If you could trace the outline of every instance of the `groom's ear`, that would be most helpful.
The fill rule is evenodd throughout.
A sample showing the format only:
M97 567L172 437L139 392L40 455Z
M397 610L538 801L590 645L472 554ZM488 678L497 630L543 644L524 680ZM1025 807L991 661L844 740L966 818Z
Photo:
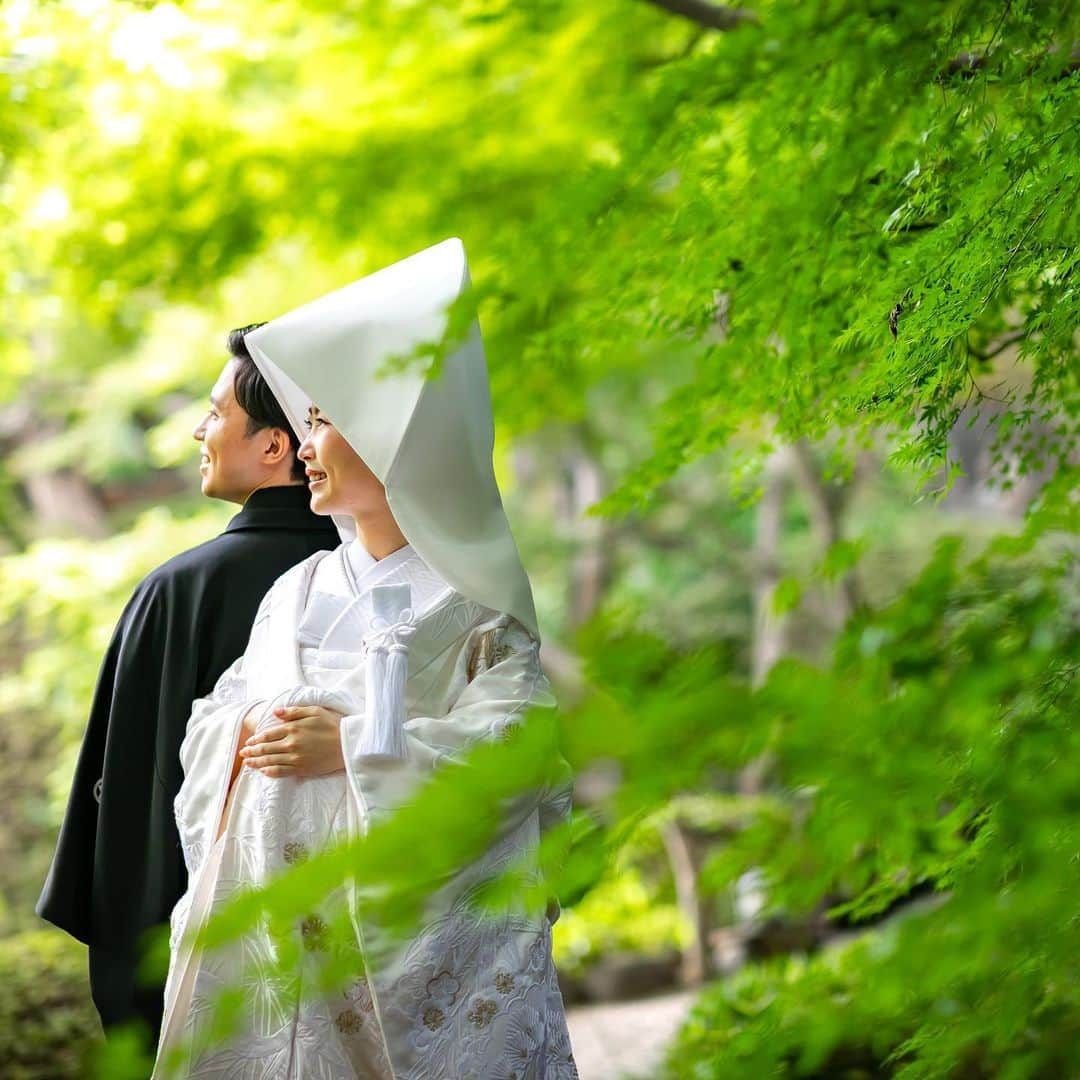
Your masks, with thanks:
M288 432L278 427L268 427L261 430L256 437L262 442L261 450L263 463L270 466L274 466L287 459L291 459L294 455L294 450Z

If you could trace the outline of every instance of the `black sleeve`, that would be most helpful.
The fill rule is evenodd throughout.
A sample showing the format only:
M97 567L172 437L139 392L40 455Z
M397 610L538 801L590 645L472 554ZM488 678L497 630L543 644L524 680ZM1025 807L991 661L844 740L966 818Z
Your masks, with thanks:
M185 722L192 695L194 658L166 660L171 648L185 653L187 631L170 588L152 579L140 586L129 602L115 630L102 665L54 859L37 908L38 914L86 943L107 946L130 944L141 930L159 920L162 906L176 901L163 894L183 885L174 880L177 849L171 802L156 775L157 744L164 728L175 725L173 714L183 712Z

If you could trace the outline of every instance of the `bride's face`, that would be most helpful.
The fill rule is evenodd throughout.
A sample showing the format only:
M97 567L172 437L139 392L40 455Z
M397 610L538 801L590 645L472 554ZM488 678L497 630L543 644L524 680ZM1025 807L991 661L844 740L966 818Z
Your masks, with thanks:
M313 405L309 410L307 422L308 434L299 447L298 456L305 466L311 498L311 511L322 515L339 514L355 517L364 517L388 509L383 485L327 417Z

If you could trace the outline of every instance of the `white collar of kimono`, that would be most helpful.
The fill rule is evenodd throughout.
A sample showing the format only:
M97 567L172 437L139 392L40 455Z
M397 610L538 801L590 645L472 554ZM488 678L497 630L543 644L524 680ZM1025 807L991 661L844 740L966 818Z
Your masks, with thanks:
M406 544L380 559L376 560L368 551L358 537L343 544L344 555L352 572L353 580L362 587L365 579L369 575L381 576L393 570L403 562L416 554L410 543Z
M396 632L401 644L405 643L419 619L454 589L429 567L408 544L376 561L357 539L341 546L332 557L341 558L346 581L351 575L349 599L320 596L321 602L339 608L320 642L320 649L347 652L362 651L388 632L393 639Z

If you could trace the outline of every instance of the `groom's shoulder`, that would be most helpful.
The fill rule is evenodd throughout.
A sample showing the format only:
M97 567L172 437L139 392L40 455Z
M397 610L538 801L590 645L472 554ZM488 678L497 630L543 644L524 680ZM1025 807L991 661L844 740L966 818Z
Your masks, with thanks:
M286 550L286 545L268 545L253 539L257 535L240 532L224 532L173 556L151 571L136 588L133 600L141 596L146 601L174 601L201 598L209 589L231 591L256 589L260 596L276 582L322 557L326 551L310 552L310 547Z
M143 581L143 586L153 589L188 583L213 573L221 568L234 565L251 556L251 546L244 543L241 536L228 533L221 534L176 554L151 571Z
M128 606L173 605L179 600L201 594L207 585L229 570L230 566L240 566L238 558L243 554L226 534L221 534L172 556L149 572L134 589Z

